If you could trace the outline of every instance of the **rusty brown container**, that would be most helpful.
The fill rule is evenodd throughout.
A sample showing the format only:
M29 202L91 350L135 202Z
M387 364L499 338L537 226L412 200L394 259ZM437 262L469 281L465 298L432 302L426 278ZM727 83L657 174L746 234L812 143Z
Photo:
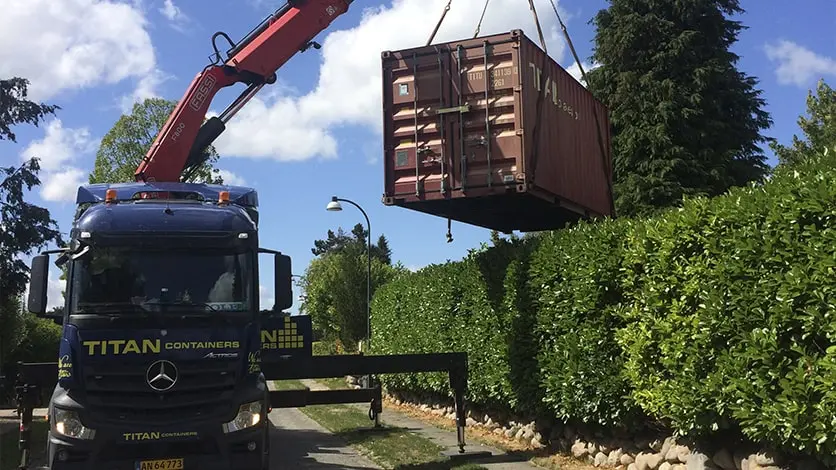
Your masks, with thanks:
M612 215L610 129L607 108L521 31L516 29L507 33L404 50L382 53L383 86L385 191L382 202L502 232L552 230L583 218Z

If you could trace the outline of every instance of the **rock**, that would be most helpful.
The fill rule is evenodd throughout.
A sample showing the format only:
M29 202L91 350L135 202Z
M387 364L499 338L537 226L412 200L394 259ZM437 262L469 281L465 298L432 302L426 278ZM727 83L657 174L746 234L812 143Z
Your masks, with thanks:
M753 462L760 466L766 467L767 466L779 466L783 464L783 460L780 455L774 452L768 451L766 452L762 452L755 454L750 455L749 460L750 464Z
M529 440L533 439L535 435L535 431L533 429L529 428L525 428L521 431L523 431L523 435L522 436L524 440Z
M607 460L607 466L615 466L621 463L621 457L623 456L623 452L621 448L610 451L608 455Z
M634 463L635 461L634 457L628 454L623 454L620 458L619 460L621 464L625 465L629 465Z
M673 437L669 437L665 439L659 452L659 453L664 456L667 461L667 455L672 447L675 445L675 441Z
M673 467L672 466L669 462L665 461L661 463L659 467L659 470L669 470Z
M641 452L635 456L635 463L637 470L651 470L648 462L648 458L651 454L645 452Z
M743 461L747 458L747 454L742 450L736 450L733 455L733 461L735 465L736 470L742 470L742 465Z
M663 461L663 457L662 454L657 453L655 454L648 454L646 461L649 469L652 470L658 469Z
M587 446L588 451L590 455L595 455L600 450L597 444L592 442L589 442Z
M545 446L541 441L541 440L536 437L535 437L531 439L530 444L533 447L537 449L545 447Z
M604 442L598 444L598 450L606 454L609 454L612 449L610 445L607 445L610 443Z
M659 452L662 448L664 442L657 439L654 439L649 445L650 449L654 451Z
M572 455L576 458L580 458L584 457L587 453L587 448L585 443L579 440L577 440L571 447Z
M522 440L524 437L526 430L527 429L521 428L516 432L516 433L514 437L518 440Z
M736 466L733 457L727 449L723 448L716 452L712 458L712 460L716 465L725 470L735 470Z
M687 466L686 464L678 463L677 464L673 464L671 470L687 470Z
M687 464L689 458L691 454L691 450L686 446L678 446L676 455L677 459L680 463Z
M715 466L709 457L705 454L701 452L692 452L688 458L686 464L687 470L711 470L715 468Z
M683 446L677 445L672 445L665 454L665 460L674 463L680 463L678 456L679 448Z
M505 434L505 430L503 428L499 427L498 427L493 430L493 433L500 436Z
M636 464L634 463L630 463L627 468L627 470L638 470L638 468Z
M472 418L468 417L466 420L466 426L475 427L475 425L478 423Z
M604 464L607 460L607 455L602 452L599 452L595 455L594 460L594 466L599 467Z
M505 437L509 438L513 438L515 434L515 432L513 428L508 428L510 429L506 429L504 432Z

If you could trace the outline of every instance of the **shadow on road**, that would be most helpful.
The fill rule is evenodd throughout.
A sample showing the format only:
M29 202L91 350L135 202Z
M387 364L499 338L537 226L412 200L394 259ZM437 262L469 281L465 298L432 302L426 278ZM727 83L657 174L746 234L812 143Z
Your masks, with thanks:
M331 469L365 470L379 467L369 465L365 459L355 454L346 454L345 449L346 444L345 440L331 433L318 430L294 429L285 429L277 427L270 422L271 429L270 434L271 445L270 454L271 469Z

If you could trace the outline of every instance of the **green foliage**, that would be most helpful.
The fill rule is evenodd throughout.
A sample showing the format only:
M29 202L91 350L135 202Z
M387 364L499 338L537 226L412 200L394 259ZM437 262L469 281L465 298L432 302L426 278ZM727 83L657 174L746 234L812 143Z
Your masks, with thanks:
M767 172L764 155L758 145L767 139L759 133L772 124L754 80L736 69L737 56L729 50L744 26L726 17L743 12L737 0L689 0L673 2L656 0L610 0L610 5L595 16L596 33L593 60L601 65L588 73L589 90L609 108L612 130L614 193L617 212L620 216L649 215L664 207L679 206L683 197L720 195L729 188L760 180Z
M719 198L689 198L682 206L649 219L605 221L518 240L494 239L495 246L474 251L461 261L429 266L416 273L402 275L376 292L373 307L374 351L380 353L467 351L470 365L468 400L477 405L612 427L665 426L679 433L702 439L721 431L787 450L822 457L836 452L836 387L836 304L836 148L807 156L792 167L779 167L767 184L735 188ZM447 378L444 374L407 374L382 377L386 387L416 392L450 394Z
M33 158L16 167L0 167L0 263L0 367L5 375L14 376L10 366L19 360L34 361L52 361L57 356L60 327L23 311L22 296L29 280L29 267L20 259L45 247L51 242L64 245L57 224L46 209L27 202L24 198L24 191L30 191L40 184L38 173L40 169L38 158ZM27 98L28 80L21 78L14 78L0 81L0 140L17 141L12 128L22 123L38 126L44 117L55 112L60 107L31 102ZM0 393L0 402L5 400L11 392L8 383Z
M329 253L340 252L350 250L356 253L364 254L369 250L368 243L368 232L362 224L358 223L353 227L350 235L345 233L343 229L339 227L336 233L332 230L328 230L326 240L314 240L314 248L311 249L312 255L319 256ZM392 253L385 235L380 235L376 244L372 244L371 249L372 257L377 259L386 264L391 264L391 255Z
M147 153L171 113L175 108L178 102L159 98L150 98L135 104L130 114L122 116L104 136L97 152L93 170L89 176L89 183L123 183L135 181L134 172ZM219 172L214 166L220 156L211 144L207 149L208 160L198 167L187 181L224 184Z
M11 304L15 298L24 292L28 279L28 266L17 257L23 255L31 255L34 251L44 247L50 242L63 243L57 224L46 209L32 204L24 200L24 191L28 191L41 184L37 175L40 169L37 157L24 162L20 167L0 167L0 227L4 227L0 234L0 305L6 306ZM26 99L28 81L21 78L13 78L9 80L0 80L0 140L9 140L15 143L15 135L11 129L17 124L26 123L38 126L45 115L53 113L59 107L34 103Z
M537 294L532 308L537 312L536 328L539 336L539 358L544 400L558 418L608 426L635 425L640 415L638 408L629 397L630 388L622 373L623 359L614 333L624 325L619 316L623 294L620 279L622 255L631 225L627 219L615 222L607 221L594 225L582 224L574 230L555 233L545 238L535 255L530 274L532 285Z
M798 120L798 124L804 134L805 140L801 140L798 136L793 136L791 147L784 146L772 141L770 146L777 156L781 165L795 165L806 156L822 152L826 149L836 147L836 92L823 79L818 82L815 96L810 90L807 99L807 117L801 116Z
M13 126L23 123L31 124L37 127L46 115L53 114L61 108L55 105L38 104L27 99L29 80L18 77L0 80L0 140L8 140L16 143L16 134L11 130Z
M346 235L340 228L336 234L329 229L327 240L315 240L315 247L312 251L320 256L311 261L299 284L304 289L304 299L299 311L311 316L314 331L321 335L324 344L331 344L338 340L349 350L356 350L358 341L366 337L367 325L367 280L368 276L367 233L359 223L352 232L353 237ZM390 266L391 252L385 237L381 234L378 245L372 245L371 282L371 294L398 274L407 270L401 265Z

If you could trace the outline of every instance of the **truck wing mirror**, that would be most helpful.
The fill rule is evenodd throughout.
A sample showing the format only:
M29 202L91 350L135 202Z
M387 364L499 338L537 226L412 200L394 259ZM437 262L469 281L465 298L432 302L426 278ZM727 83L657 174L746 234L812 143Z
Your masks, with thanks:
M39 254L33 258L32 263L30 277L30 284L28 298L28 310L40 317L45 316L47 303L47 289L49 266L49 254Z
M292 276L291 259L289 256L278 253L275 256L275 271L274 278L275 284L274 289L276 302L275 309L279 312L290 308L293 304Z
M274 288L275 304L273 308L274 311L282 311L290 308L293 304L292 273L291 258L278 251L264 248L259 248L259 253L268 253L274 255Z

